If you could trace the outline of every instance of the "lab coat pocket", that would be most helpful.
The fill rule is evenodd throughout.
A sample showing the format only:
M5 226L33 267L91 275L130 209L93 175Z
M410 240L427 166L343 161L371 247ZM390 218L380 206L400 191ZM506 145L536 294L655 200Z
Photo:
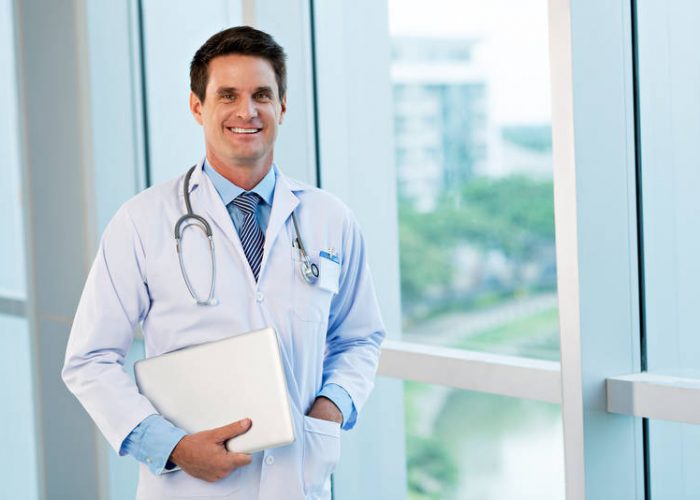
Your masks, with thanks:
M340 425L335 422L304 416L304 423L303 481L305 493L312 498L325 498L325 492L330 493L330 476L337 464L340 457Z

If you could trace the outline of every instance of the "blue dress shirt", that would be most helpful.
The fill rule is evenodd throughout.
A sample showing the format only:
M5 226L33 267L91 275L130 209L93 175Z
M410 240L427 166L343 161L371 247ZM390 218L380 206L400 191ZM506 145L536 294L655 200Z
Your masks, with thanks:
M178 443L188 433L176 427L160 415L154 414L143 420L126 438L121 446L120 455L129 454L139 461L147 465L153 474L160 474L164 472L172 451ZM256 207L256 218L263 232L265 232L269 221L276 181L275 167L272 167L263 179L250 191L259 195L263 201ZM343 417L343 425L349 422L355 411L354 403L347 391L337 384L325 384L318 394L331 400L339 409ZM231 182L220 174L204 160L203 168L226 206L245 190ZM234 227L238 231L245 215L234 205L229 210Z

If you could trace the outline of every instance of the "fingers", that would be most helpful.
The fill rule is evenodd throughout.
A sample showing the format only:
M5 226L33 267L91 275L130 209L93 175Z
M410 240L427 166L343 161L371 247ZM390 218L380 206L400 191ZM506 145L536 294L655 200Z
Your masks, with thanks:
M244 433L248 431L252 424L251 419L247 418L214 429L210 431L217 442L222 442Z
M242 453L228 453L229 462L233 469L247 465L251 463L252 459L251 455Z

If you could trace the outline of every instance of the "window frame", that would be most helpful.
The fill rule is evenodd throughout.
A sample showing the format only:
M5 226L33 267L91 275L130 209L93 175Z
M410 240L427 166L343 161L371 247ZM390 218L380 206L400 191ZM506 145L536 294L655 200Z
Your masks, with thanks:
M396 206L379 211L358 202L363 196L395 200L393 145L381 136L391 137L390 115L377 114L372 102L389 103L390 82L374 70L388 63L386 8L370 0L353 2L300 0L280 4L274 0L242 0L243 19L273 33L291 55L289 90L295 95L278 148L290 174L336 193L354 209L363 228L390 339L384 346L378 372L396 380L381 380L357 430L344 440L345 452L356 465L387 415L392 415L392 433L385 436L387 458L403 453L403 425L395 415L403 400L401 380L414 380L561 404L564 433L567 500L610 497L640 500L645 497L645 441L641 417L696 423L698 418L683 411L678 394L700 406L700 382L641 373L641 319L639 266L636 115L632 15L633 0L549 0L555 216L561 346L561 363L438 348L396 340L400 327L398 256L398 236ZM58 250L51 245L61 224L49 224L69 199L72 213L94 214L96 182L92 162L91 98L74 90L87 87L92 61L85 48L87 5L82 3L57 11L44 9L37 0L15 0L21 119L23 207L26 228L28 300L0 296L0 314L26 315L31 326L35 405L47 413L36 415L40 497L46 497L51 486L64 483L54 459L68 437L84 462L93 464L97 473L80 490L106 495L106 464L96 435L77 437L55 429L71 430L80 422L90 425L85 413L55 387L56 355L64 346L77 293L57 294L39 283L67 283L66 290L77 291L95 252L98 219L59 235L74 245ZM45 72L55 61L54 53L79 70L60 77L70 105L51 103L40 111L28 106L28 96L40 96ZM395 459L384 464L392 470L367 471L366 479L375 497L380 483L382 498L401 497L405 473ZM41 125L47 111L75 132L61 143L45 141ZM133 52L126 80L132 114L139 116L139 65ZM124 189L144 184L142 134L137 130L133 154L135 166ZM359 497L356 475L345 472L336 477L335 499ZM351 90L368 105L360 108L346 97L350 82L358 81ZM44 189L47 182L62 186L70 179L68 195ZM317 64L333 56L333 71L317 74ZM358 38L350 22L362 23L364 36ZM35 28L51 19L47 33ZM44 167L49 164L61 165L62 172ZM373 127L359 127L370 117ZM46 220L31 214L48 214ZM48 150L61 152L49 157Z

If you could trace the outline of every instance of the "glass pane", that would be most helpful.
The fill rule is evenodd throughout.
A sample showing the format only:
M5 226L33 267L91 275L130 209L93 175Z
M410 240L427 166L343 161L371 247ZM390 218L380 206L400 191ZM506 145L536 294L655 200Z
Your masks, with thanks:
M700 497L700 477L697 473L700 462L700 426L680 423L659 421L650 421L649 428L650 451L651 499L695 500Z
M664 2L641 0L637 2L639 81L642 181L646 334L646 356L648 370L658 373L700 378L700 338L697 325L697 311L700 295L697 284L700 280L700 234L698 222L700 218L700 171L697 167L700 157L697 138L700 134L700 63L693 42L700 18L700 4L691 0ZM700 480L696 472L700 467L700 426L651 421L649 434L651 498L694 499L700 497Z
M106 455L109 471L109 495L110 500L129 500L135 498L138 479L138 463L130 456L121 457L116 454L104 439L101 439L103 453ZM138 339L133 342L124 364L125 371L133 378L133 366L136 361L144 358L144 343L142 339Z
M145 59L146 70L148 127L151 174L151 182L155 184L164 181L182 173L204 156L203 132L190 113L188 104L189 94L189 64L196 50L212 35L218 31L242 22L240 0L222 0L194 3L187 0L157 0L143 2Z
M547 0L438 0L428 4L419 1L389 0L392 59L391 73L394 99L394 124L399 208L401 285L404 339L461 348L552 359L559 357L554 234L547 15Z
M97 236L101 235L107 224L119 207L142 187L143 181L142 121L141 102L138 86L133 83L138 81L135 54L137 50L134 7L136 1L124 2L85 2L87 49L90 84L91 157L93 193L96 207L92 216L97 222Z
M461 499L498 500L508 499L529 500L557 500L565 498L564 479L563 438L559 406L429 385L407 382L405 388L407 469L409 500L453 500Z
M700 21L700 3L685 0L671 3L639 2L639 91L640 101L645 271L645 301L647 325L647 357L649 371L696 369L700 355L700 338L697 334L697 305L700 301L700 291L697 284L700 280L700 234L698 222L700 218L700 171L697 167L700 155L697 138L700 134L700 62L686 36L677 35L694 33L693 24Z
M0 75L0 102L3 112L0 116L0 157L3 165L2 170L3 180L0 184L0 208L3 224L0 240L0 296L19 298L26 298L24 247L24 235L22 222L19 147L19 128L17 103L14 36L12 6L12 0L0 0L0 67L4 68Z
M0 408L0 441L2 448L0 455L0 469L2 473L2 497L32 500L38 498L37 484L36 442L34 428L34 415L30 339L27 319L0 315L0 345L2 345L3 360L0 364L0 397L2 401Z

